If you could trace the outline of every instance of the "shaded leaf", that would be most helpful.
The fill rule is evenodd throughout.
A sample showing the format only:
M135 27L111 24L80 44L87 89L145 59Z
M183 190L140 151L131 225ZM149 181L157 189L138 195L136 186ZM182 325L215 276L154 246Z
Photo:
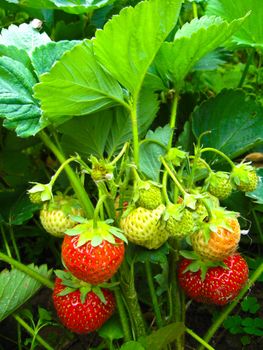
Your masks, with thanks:
M121 346L120 350L145 350L145 346L144 348L139 342L135 341L130 341L125 343Z
M257 173L259 177L259 183L256 190L252 192L248 192L247 191L246 196L252 199L258 204L263 204L263 170L262 168L257 170Z
M0 273L0 322L20 307L27 301L42 287L41 283L30 277L24 273L15 269L10 270L12 271L4 270ZM47 265L42 265L38 267L31 264L28 266L44 276L48 278L51 274L51 270L48 270Z
M94 47L95 53L99 60L118 81L133 94L138 93L147 71L162 43L175 25L177 20L181 5L181 0L176 0L172 1L168 0L152 0L141 2L134 7L127 7L122 10L119 15L115 16L109 21L105 25L103 30L97 30L94 42Z
M123 338L124 334L122 328L119 318L116 315L112 317L98 330L98 333L101 337L109 340L112 341L116 339L117 340Z
M154 181L158 182L159 178L159 172L161 167L161 163L160 158L162 156L166 153L166 148L169 142L170 137L172 131L169 125L163 127L159 127L154 131L148 131L145 139L150 140L157 141L160 145L150 141L141 144L140 149L140 169L144 174L148 178Z
M21 62L28 70L33 71L33 69L31 61L29 56L26 50L20 49L15 46L10 46L0 45L0 56L6 56L12 58L13 60Z
M205 135L202 139L202 144L206 147L214 147L227 154L230 158L234 158L244 153L256 145L263 142L263 125L262 121L263 115L263 107L251 97L246 95L242 90L224 90L215 97L208 100L195 109L192 116L192 126L195 137L206 131L211 130L211 134ZM218 160L222 161L222 159L216 156Z
M185 327L183 323L179 322L175 322L159 329L156 331L152 332L149 336L142 338L139 339L146 349L162 350L165 347L169 344L174 341L182 335L185 329Z

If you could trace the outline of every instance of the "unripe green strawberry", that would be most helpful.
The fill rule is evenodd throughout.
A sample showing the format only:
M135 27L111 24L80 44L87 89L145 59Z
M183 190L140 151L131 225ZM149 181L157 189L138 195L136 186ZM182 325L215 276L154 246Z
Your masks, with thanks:
M231 195L232 189L232 187L229 174L225 172L219 171L217 172L209 174L211 175L207 178L206 182L208 186L208 191L214 196L221 200L223 200L227 198Z
M123 216L121 220L120 225L124 232L124 233L128 240L138 245L145 247L149 249L156 249L160 247L168 238L169 234L165 227L165 224L162 220L162 216L165 210L165 206L161 204L160 206L153 210L146 209L141 207L134 209L127 214Z
M71 219L68 215L79 216L83 216L84 212L80 205L78 200L69 196L55 195L51 201L45 203L40 213L40 220L45 230L52 235L59 237L63 237L66 230L71 228L75 226L76 222Z
M41 197L41 193L39 192L35 192L37 193L28 193L30 201L35 204L39 204L43 203Z
M216 261L221 261L223 260L236 251L240 238L240 227L238 221L235 216L236 213L228 212L222 208L218 208L211 211L213 216L208 223L203 223L199 231L191 235L191 240L192 246L195 252L202 258L207 260Z
M255 190L256 190L258 183L259 179L257 175L256 170L250 165L246 163L242 163L234 167L231 174L231 178L232 182L236 188L240 191L245 192L251 192Z
M167 206L166 211L164 217L165 222L166 220L166 229L169 233L170 236L178 238L182 238L194 232L195 228L195 224L192 212L184 207L182 204L172 204L172 203Z
M161 203L162 205L162 199L161 188L150 181L139 181L137 185L135 197L135 199L138 195L138 199L136 201L136 205L143 208L151 210L156 209Z
M196 204L196 208L194 214L193 214L195 219L203 221L207 216L208 218L208 213L206 208L204 202L198 200ZM219 207L220 206L219 199L208 192L201 195L203 195L203 199L206 203L211 209Z

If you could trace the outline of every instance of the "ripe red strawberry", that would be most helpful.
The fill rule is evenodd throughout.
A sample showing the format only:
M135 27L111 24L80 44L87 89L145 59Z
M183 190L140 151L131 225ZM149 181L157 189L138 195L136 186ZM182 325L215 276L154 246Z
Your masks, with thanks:
M65 265L72 274L79 279L95 285L102 283L110 279L116 272L123 261L125 249L123 239L125 240L125 238L121 233L120 229L110 226L107 222L97 221L97 227L93 226L93 220L90 220L85 223L77 225L71 230L67 230L62 245L62 258Z
M193 260L183 258L179 264L178 275L180 285L187 295L198 302L201 302L209 304L224 305L233 300L237 296L239 292L246 283L248 279L248 267L246 262L238 253L230 256L223 261L227 268L221 266L209 267L203 280L201 276L201 270L196 271L193 264L193 272L190 266Z
M102 288L98 294L98 290L93 291L92 286L86 286L86 292L83 298L79 289L75 288L71 288L63 285L62 279L56 277L53 293L53 301L58 317L63 325L73 332L79 333L81 334L95 331L101 327L110 317L113 313L115 308L115 300L111 291Z

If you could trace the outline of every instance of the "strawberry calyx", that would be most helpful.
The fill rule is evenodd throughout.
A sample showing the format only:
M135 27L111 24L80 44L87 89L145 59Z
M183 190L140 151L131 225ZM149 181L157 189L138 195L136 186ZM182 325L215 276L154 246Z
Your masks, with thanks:
M81 217L81 222L73 228L65 231L66 234L70 236L79 236L77 247L79 247L85 244L90 241L92 246L95 247L99 246L104 240L112 244L116 244L116 238L120 239L126 243L128 243L127 239L124 235L122 229L109 225L113 223L112 218L105 221L96 221L96 225L94 225L94 220L88 220ZM70 216L75 219L79 217L74 217Z
M32 188L27 191L28 195L29 193L30 198L37 198L37 202L36 200L35 203L39 203L51 200L53 197L52 191L52 187L51 183L46 184L42 184L37 182L31 182L29 183L35 184Z
M174 147L174 148L169 149L168 153L165 156L165 160L169 161L175 166L180 166L183 161L183 160L187 158L188 153L179 149Z
M178 253L180 253L180 255L184 257L184 258L192 261L183 272L184 273L190 271L196 274L199 270L200 272L200 276L202 281L204 281L207 273L208 269L212 267L222 267L226 269L229 269L227 265L224 262L220 261L213 261L202 259L197 253L193 251L182 250Z
M60 296L64 296L69 294L78 290L80 291L80 299L82 304L84 304L86 300L88 293L92 292L98 296L102 303L106 304L106 300L101 288L107 289L111 289L115 287L119 284L119 282L109 283L102 283L98 285L94 286L84 281L78 279L69 272L64 270L54 270L55 273L58 278L61 279L61 283L65 288L57 295Z
M207 244L210 238L212 232L213 232L217 233L218 229L218 228L222 228L230 232L234 232L231 226L229 221L232 219L236 219L239 215L239 213L231 211L227 211L227 210L221 207L216 207L218 208L212 208L210 211L210 216L208 222L203 221L200 228L204 235L206 245Z
M95 156L91 156L90 158L91 164L92 162L91 176L95 183L112 180L114 176L113 174L114 168L114 166L110 163L103 159L98 160Z

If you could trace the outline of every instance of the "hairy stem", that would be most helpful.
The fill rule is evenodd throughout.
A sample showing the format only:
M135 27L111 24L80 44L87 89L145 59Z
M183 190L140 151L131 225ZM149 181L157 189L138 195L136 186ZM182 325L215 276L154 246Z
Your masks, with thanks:
M127 315L124 303L122 298L121 291L119 287L116 287L114 290L117 307L120 319L121 322L124 335L124 341L127 342L131 340L132 340L131 330L130 329L130 324ZM111 280L113 281L111 282L116 282L117 280L115 276L113 276Z
M1 260L11 265L17 269L23 272L36 280L47 287L51 289L53 289L54 285L53 282L39 273L31 268L4 254L0 252L0 260Z
M130 113L132 125L133 141L133 149L134 161L137 168L139 168L139 139L138 124L136 106L137 108L136 103L135 103L131 111L131 115Z
M174 130L176 126L176 121L177 111L179 96L176 94L175 93L172 103L170 119L170 126L172 130L172 131L169 142L168 147L168 149L171 148L173 139L174 131Z
M94 210L94 208L89 197L84 188L79 178L78 177L69 165L65 165L65 170L72 186L78 198L81 203L84 210L88 218L92 218ZM41 131L40 136L45 145L52 151L59 161L60 163L64 163L66 160L63 154L50 139L48 135L45 132Z
M224 321L233 310L238 304L248 291L261 275L263 272L263 262L254 272L246 285L241 291L234 301L224 308L207 332L203 339L204 341L209 342L211 338L212 338ZM204 347L202 345L197 349L199 350L203 350Z
M152 303L154 311L156 318L156 323L158 327L159 328L161 328L163 326L163 322L161 313L160 308L158 302L157 296L155 291L154 282L152 276L151 265L148 259L145 262L145 267L147 279L148 284L152 301Z
M252 48L250 53L249 53L245 67L240 80L238 84L238 88L241 88L242 87L244 83L249 70L249 68L252 62L254 56L255 50L256 49Z
M209 152L213 152L219 155L223 158L230 164L231 168L234 168L235 166L234 162L225 154L222 152L214 148L203 148L200 152L200 153Z
M44 346L42 347L48 350L53 350L55 349L51 346L40 336L38 334L36 335L34 330L19 316L17 314L13 314L14 319L31 335L36 338L40 345Z

